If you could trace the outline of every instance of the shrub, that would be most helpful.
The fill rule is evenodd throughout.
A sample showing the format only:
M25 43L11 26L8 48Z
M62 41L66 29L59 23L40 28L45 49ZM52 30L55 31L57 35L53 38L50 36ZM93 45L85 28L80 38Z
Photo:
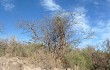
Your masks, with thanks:
M80 70L87 70L86 65L86 61L84 57L84 56L81 55L81 51L75 50L72 51L65 55L65 57L69 65L72 69L74 69L78 68Z

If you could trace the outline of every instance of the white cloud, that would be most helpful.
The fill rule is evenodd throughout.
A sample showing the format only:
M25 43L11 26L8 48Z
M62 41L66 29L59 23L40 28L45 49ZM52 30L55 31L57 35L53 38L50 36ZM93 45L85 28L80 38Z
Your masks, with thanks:
M94 38L92 39L82 40L82 42L78 45L81 47L85 47L87 45L101 45L104 40L108 38L110 39L110 20L99 20L95 22L98 24L92 23L95 25L93 26L92 26L88 23L90 23L90 20L88 20L87 11L86 9L82 7L77 7L79 8L75 8L74 13L76 14L74 18L74 22L78 24L74 25L73 26L74 29L76 26L76 31L79 32L82 30L83 31L85 31L85 35L83 34L82 33L81 37L83 37L83 35L85 36L88 32L88 31L90 28L93 32L94 30Z
M16 6L13 4L6 4L4 5L3 5L5 10L7 11L11 10Z
M105 21L99 20L97 23L99 24L95 27L92 27L92 28L95 32L94 36L95 36L93 39L85 40L80 44L80 46L84 46L85 47L87 45L96 45L101 46L103 44L104 40L108 39L106 38L110 39L110 20L103 20ZM101 49L101 47L98 48Z
M95 26L91 26L90 22L92 21L89 20L89 16L87 14L87 10L83 7L76 7L73 12L73 14L75 14L74 18L73 16L73 21L73 26L72 26L76 33L78 33L79 33L79 35L79 36L78 35L78 34L75 34L78 36L76 36L75 37L77 40L77 37L80 37L81 37L82 40L81 43L77 46L82 47L86 47L86 45L101 45L103 41L107 38L110 38L110 20L100 20L96 21L96 25L94 22L93 25ZM92 34L95 35L91 37L93 38L85 39L84 41L83 37L85 37L89 35L90 34L88 34L91 29L94 33ZM64 15L68 15L68 11L67 13L64 13ZM74 24L74 23L78 23L76 24ZM81 32L84 31L84 33Z
M14 7L15 9L15 6L12 1L13 0L1 0L1 4L4 8L4 10L9 11L13 9Z
M97 26L96 30L97 38L103 41L104 40L107 38L110 38L110 20L104 20L106 21L99 20L100 25Z
M54 0L43 0L42 4L44 8L46 8L47 10L54 11L62 9L61 8L61 6L57 4Z
M78 40L80 42L81 41L80 45L78 42L78 45L76 43L76 47L77 46L81 46L82 48L82 44L84 47L86 44L90 44L92 42L89 38L89 41L85 40L84 39L88 37L90 38L93 37L89 35L91 34L89 34L91 29L93 28L90 26L87 14L87 10L83 7L76 7L73 11L73 15L72 19L73 17L71 25L72 23L73 25L73 27L72 25L74 32L75 30L74 41L76 40L77 41ZM75 23L76 24L74 24L74 23ZM91 32L92 34L92 31Z
M74 18L74 22L78 24L75 25L73 26L79 29L82 29L86 31L86 30L91 28L88 23L89 23L86 13L87 10L83 7L79 7L75 8L75 9L73 13L75 14Z

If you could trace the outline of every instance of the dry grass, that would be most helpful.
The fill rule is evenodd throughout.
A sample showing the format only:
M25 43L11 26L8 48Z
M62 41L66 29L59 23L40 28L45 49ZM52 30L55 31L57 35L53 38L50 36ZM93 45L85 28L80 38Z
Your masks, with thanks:
M29 63L35 64L35 65L47 70L49 70L50 68L50 70L56 67L57 68L63 68L62 65L62 63L60 59L56 58L56 55L47 51L46 52L46 48L45 50L42 44L40 44L30 43L26 44L18 42L17 42L15 38L12 38L10 41L6 40L5 40L1 42L0 54L1 58L2 56L13 57L24 57L29 59Z

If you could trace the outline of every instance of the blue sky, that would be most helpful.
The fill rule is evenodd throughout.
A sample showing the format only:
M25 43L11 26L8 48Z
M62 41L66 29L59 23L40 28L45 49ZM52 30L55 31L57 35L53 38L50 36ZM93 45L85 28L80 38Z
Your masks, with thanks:
M27 40L28 38L23 35L20 31L16 29L16 24L17 24L19 20L23 19L34 20L38 20L45 16L55 12L61 9L67 11L71 11L82 12L82 15L79 16L75 19L78 21L80 21L81 25L78 26L80 26L87 30L90 28L95 31L95 34L94 39L84 40L81 44L85 45L88 44L97 44L107 38L110 38L110 20L110 0L0 0L0 24L3 24L5 27L5 33L0 36L3 38L5 38L10 37L15 35L19 39L23 39Z

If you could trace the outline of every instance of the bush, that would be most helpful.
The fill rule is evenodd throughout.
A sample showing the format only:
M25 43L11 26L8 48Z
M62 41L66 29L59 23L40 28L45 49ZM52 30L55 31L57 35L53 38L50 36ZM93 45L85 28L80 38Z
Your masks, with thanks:
M0 46L0 57L5 55L5 49L7 49L3 46Z
M0 46L0 57L6 55L6 49L8 45L8 39L5 39L1 41Z
M81 51L80 51L76 49L72 51L65 55L65 60L66 58L67 62L72 69L76 69L76 68L80 70L87 70L86 64L86 60L82 54L81 55Z

